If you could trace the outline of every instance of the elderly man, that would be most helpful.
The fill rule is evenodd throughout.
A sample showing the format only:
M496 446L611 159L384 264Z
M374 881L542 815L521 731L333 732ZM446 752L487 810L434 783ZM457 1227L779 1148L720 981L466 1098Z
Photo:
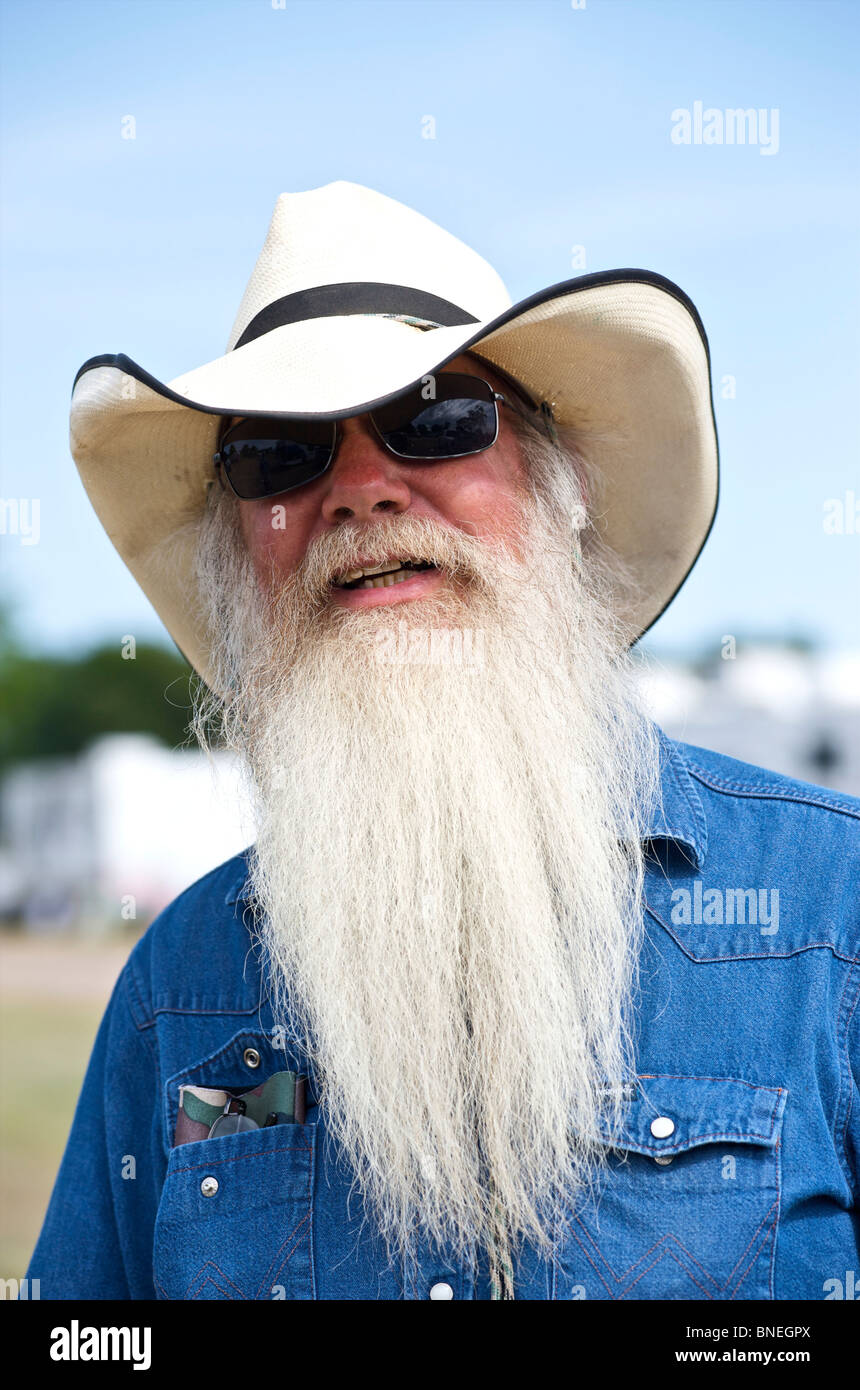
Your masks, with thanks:
M65 1157L30 1271L46 1297L205 1299L824 1299L858 1262L860 947L856 887L858 802L668 740L637 706L628 648L673 598L704 542L716 508L717 462L706 339L694 307L671 282L639 270L578 277L512 306L494 270L460 242L401 204L348 183L281 198L224 357L165 386L122 355L93 359L80 370L73 399L72 446L87 489L112 539L201 677L194 729L243 755L256 797L256 844L177 898L131 952L96 1041Z

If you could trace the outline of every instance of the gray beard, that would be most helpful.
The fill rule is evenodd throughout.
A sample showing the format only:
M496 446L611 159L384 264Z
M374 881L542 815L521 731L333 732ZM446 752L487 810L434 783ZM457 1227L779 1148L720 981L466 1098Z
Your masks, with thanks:
M246 759L255 792L258 835L252 865L258 931L271 977L275 1018L307 1055L321 1088L321 1113L344 1153L391 1253L404 1253L420 1236L462 1253L488 1245L500 1216L513 1240L524 1238L547 1250L555 1224L605 1161L602 1136L618 1127L624 1084L634 1072L630 1013L642 927L642 817L656 792L658 756L654 729L636 707L627 659L595 561L570 564L570 530L534 499L524 500L519 550L406 514L321 536L289 581L260 587L241 544L228 499L221 498L204 524L197 564L221 695L201 701L197 734L217 712L224 741ZM442 563L452 578L436 597L360 611L338 609L327 600L327 580L376 541Z

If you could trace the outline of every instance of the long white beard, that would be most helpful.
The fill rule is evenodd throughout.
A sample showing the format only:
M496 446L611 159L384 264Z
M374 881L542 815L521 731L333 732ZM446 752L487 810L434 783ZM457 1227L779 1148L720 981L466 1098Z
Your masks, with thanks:
M657 751L652 727L637 711L617 630L588 563L571 564L570 532L583 524L581 510L561 523L533 498L524 502L519 554L408 513L361 528L341 527L313 543L298 573L263 596L223 498L204 527L198 571L213 628L219 689L231 691L223 713L223 736L249 763L257 793L258 833L253 871L258 930L271 971L276 1017L304 1047L321 1082L325 1120L353 1166L366 1202L391 1250L403 1253L417 1234L456 1249L486 1248L500 1215L513 1239L525 1236L546 1250L559 1214L600 1169L600 1125L613 1129L621 1114L623 1084L633 1073L630 1008L641 931L642 813L656 789ZM441 563L454 577L437 597L359 611L336 608L327 599L327 580L376 543ZM449 659L428 660L442 626L471 634L449 639Z

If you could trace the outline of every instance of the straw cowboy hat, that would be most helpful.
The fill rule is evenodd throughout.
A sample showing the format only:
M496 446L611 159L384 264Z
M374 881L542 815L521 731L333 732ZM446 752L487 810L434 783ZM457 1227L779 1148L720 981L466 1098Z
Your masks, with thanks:
M622 615L641 636L670 603L696 560L712 524L718 495L718 455L706 335L694 305L674 283L646 270L623 269L583 275L540 290L513 306L498 273L475 251L422 215L377 191L344 181L278 199L267 237L243 297L225 354L165 384L120 353L85 361L74 381L70 422L71 449L87 492L112 542L152 603L180 650L205 681L209 661L192 579L192 535L174 532L201 513L212 477L217 436L224 416L297 415L335 419L358 415L400 394L468 349L522 384L535 400L548 402L559 425L578 425L594 437L590 455L602 480L602 505L596 523L606 543L630 565L641 586L633 610Z

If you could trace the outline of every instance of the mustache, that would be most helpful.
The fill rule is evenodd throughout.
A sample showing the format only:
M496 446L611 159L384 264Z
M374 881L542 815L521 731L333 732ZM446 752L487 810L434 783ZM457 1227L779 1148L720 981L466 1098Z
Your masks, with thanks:
M445 573L455 588L488 592L509 570L514 560L511 547L521 533L516 525L504 546L499 541L477 538L456 527L428 517L403 514L382 517L370 523L347 523L316 538L310 545L292 577L292 587L307 600L321 606L328 602L332 585L338 577L353 569L372 567L391 561L419 565L432 565Z

